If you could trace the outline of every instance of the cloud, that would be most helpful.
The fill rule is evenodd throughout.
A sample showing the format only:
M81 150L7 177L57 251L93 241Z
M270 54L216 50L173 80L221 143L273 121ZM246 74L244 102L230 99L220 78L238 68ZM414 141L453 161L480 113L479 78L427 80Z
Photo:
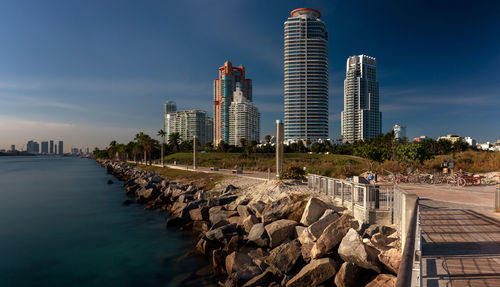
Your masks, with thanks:
M0 93L0 101L2 100L11 104L24 106L39 107L45 107L62 109L67 110L76 110L81 111L86 110L84 107L59 101L52 100L45 97L41 97L24 95L15 95L3 93Z

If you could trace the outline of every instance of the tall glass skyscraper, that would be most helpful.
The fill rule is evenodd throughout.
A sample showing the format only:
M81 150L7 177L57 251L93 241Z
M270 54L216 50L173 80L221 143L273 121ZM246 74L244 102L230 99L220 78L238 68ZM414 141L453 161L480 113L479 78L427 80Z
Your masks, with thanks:
M346 68L346 78L344 82L344 109L341 114L341 130L343 141L352 143L359 140L371 138L378 136L381 132L382 115L379 111L379 85L376 78L376 58L364 55L352 56L348 58Z
M321 15L320 11L309 8L300 8L292 11L289 18L284 24L284 101L285 109L284 134L285 140L304 139L328 139L328 111L329 107L328 92L328 33L324 22L320 20Z

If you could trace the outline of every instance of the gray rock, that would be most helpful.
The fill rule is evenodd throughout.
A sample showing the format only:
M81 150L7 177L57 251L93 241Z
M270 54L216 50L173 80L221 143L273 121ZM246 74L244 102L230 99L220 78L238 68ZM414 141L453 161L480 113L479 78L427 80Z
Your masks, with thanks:
M301 271L292 278L286 283L286 287L297 287L316 286L322 283L332 277L336 274L338 268L336 263L333 259L329 258L323 258L319 259L313 260L301 269Z
M210 229L205 235L206 238L210 240L217 241L224 244L227 244L232 237L236 235L237 235L236 228L236 224L232 223L234 224L227 224L219 227L215 226Z
M370 225L368 228L367 227L363 233L363 238L371 238L374 234L379 232L380 226L376 224L372 224L374 225Z
M248 207L245 205L238 205L236 209L238 213L242 218L246 218L251 214Z
M294 203L292 198L287 196L273 202L265 206L264 210L262 212L262 222L266 225L272 222L277 220L284 219L287 215L291 213L293 209L293 203Z
M254 277L262 273L259 267L254 263L252 259L247 253L235 251L226 257L225 263L227 274L237 273L238 277L244 280L249 280Z
M314 258L318 258L324 255L329 252L340 243L347 232L354 224L352 219L349 215L345 214L340 217L340 218L329 225L324 230L322 235L318 238L313 247L311 251L311 256L314 260Z
M190 219L193 221L205 221L209 220L209 208L207 207L198 207L200 208L193 209L189 211Z
M263 224L261 223L256 223L258 224L254 224L249 233L248 237L248 241L255 243L256 245L261 247L265 247L268 245L269 241L268 236L265 229Z
M378 259L378 251L375 249L370 247L363 244L362 239L355 229L351 228L342 240L339 247L338 252L341 257L344 261L352 263L357 265L362 268L374 270L378 273L382 271L381 265Z
M372 277L371 273L367 272L367 270L363 269L352 263L344 262L338 271L335 277L334 281L337 287L346 287L365 286L366 284Z
M255 215L249 215L243 220L242 224L246 232L249 233L252 228L255 224L259 223L259 221Z
M270 247L273 248L277 246L286 240L293 237L295 231L295 227L298 223L292 220L282 219L273 222L265 226L265 228L270 239Z
M282 274L288 274L295 266L301 255L301 248L299 243L296 239L287 243L278 246L271 250L269 255L265 261L268 265L274 267Z
M253 201L248 204L248 206L253 213L259 218L262 217L262 213L266 205L264 202L260 201Z
M300 221L301 224L308 226L312 224L318 220L328 207L328 205L322 201L316 198L310 198L306 205L304 212Z
M275 271L270 268L267 268L262 274L258 275L247 282L242 286L245 287L253 287L264 286L268 286L270 282L272 282L279 279L277 278L280 278L276 275Z

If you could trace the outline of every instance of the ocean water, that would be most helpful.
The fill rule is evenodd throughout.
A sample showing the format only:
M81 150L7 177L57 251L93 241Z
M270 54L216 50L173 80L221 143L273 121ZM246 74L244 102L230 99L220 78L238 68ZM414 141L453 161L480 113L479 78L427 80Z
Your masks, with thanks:
M124 206L122 202L127 198L121 184L93 160L68 157L0 157L0 286L204 286L213 284L207 273L207 262L195 255L185 254L197 244L191 235L174 230L165 230L166 214L154 211L145 211L141 205ZM115 183L108 186L107 179L112 179Z

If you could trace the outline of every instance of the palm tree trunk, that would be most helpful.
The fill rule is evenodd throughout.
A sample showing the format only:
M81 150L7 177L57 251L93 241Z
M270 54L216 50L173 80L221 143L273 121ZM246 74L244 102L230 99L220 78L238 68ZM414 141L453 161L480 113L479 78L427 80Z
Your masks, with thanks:
M144 160L143 160L145 165L147 165L147 152L148 151L144 150Z
M162 167L164 167L164 139L161 147L161 163Z

